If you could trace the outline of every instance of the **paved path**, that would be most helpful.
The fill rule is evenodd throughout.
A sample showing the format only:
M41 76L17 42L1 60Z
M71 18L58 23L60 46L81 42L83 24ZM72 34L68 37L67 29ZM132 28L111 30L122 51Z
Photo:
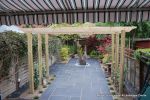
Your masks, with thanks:
M77 59L71 59L69 63L67 64L54 64L51 68L50 73L52 73L56 75L56 78L52 83L42 95L40 99L41 100L112 100L112 97L110 96L100 96L100 94L110 94L105 78L105 76L100 66L98 61L93 59L89 59L87 60L90 65L88 66L76 66L75 64L77 61Z

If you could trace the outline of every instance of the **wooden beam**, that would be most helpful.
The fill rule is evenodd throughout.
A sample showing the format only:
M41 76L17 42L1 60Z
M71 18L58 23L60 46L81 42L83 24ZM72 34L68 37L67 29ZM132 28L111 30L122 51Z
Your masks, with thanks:
M73 27L69 26L71 27L66 27L52 28L48 27L50 28L46 27L42 28L20 28L23 32L28 33L30 32L33 33L49 34L55 35L64 34L82 34L80 35L84 34L82 35L86 34L84 35L90 34L88 35L97 34L113 34L117 33L117 34L121 33L121 30L125 30L126 32L130 32L131 30L137 28L133 26L134 27ZM99 31L100 30L102 31Z
M40 33L38 33L38 61L39 75L39 85L41 86L39 86L41 90L42 80L42 38Z
M34 74L33 61L33 56L32 43L32 34L31 33L27 33L27 37L28 49L28 63L29 77L29 91L32 95L34 92Z
M120 75L119 88L119 92L120 94L123 93L123 89L124 75L124 71L123 73L124 69L124 55L125 51L124 53L125 49L124 51L125 47L125 32L123 29L121 36L121 47L120 54L121 52L120 56L121 54L120 63Z
M114 76L114 70L115 72L114 68L115 58L115 49L114 51L115 47L115 34L112 34L111 36L112 40L111 38L112 44L112 73L111 77L113 78Z
M45 48L46 60L46 73L47 79L49 76L49 50L48 41L49 35L47 34L45 34Z

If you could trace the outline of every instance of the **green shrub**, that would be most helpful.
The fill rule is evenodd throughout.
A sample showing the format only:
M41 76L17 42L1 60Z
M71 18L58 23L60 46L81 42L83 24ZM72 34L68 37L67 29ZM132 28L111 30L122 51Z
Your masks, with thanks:
M111 55L109 54L105 54L103 58L103 63L110 63L112 59Z
M61 57L63 61L67 60L69 56L69 48L65 46L61 48L60 53Z
M146 48L148 49L139 49L135 50L134 55L134 56L136 59L140 59L141 57L141 53L144 53L145 56L150 56L150 48Z
M68 53L71 54L75 54L76 52L76 46L74 45L65 45L62 47L68 48Z
M105 57L101 54L99 54L98 58L101 59L103 59Z
M78 47L77 51L78 53L79 58L80 57L83 56L83 49L80 47Z
M98 56L99 56L97 51L96 50L92 50L90 53L90 57L94 58L98 58Z
M69 50L69 54L75 54L76 52L76 46L72 45L68 46Z

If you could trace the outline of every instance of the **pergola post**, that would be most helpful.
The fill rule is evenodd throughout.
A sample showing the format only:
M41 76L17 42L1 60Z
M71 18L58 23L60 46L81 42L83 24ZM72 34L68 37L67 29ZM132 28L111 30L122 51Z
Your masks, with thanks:
M29 91L32 95L34 92L34 80L33 77L34 79L34 74L33 61L33 56L32 43L32 34L31 33L27 33L27 37L28 49L28 63L29 77Z
M123 88L124 76L124 71L123 73L124 69L124 53L125 49L124 51L125 47L125 31L123 30L121 34L121 47L120 56L121 54L120 61L120 74L119 87L119 93L121 94L123 92Z
M50 35L46 34L45 35L45 48L46 60L46 73L47 79L49 76L49 54L48 41L48 36Z
M116 65L117 67L116 63L117 59L116 61L117 58L116 55L117 57L116 50L117 52L116 48L117 50L116 39L116 32L114 35L114 49L115 47L114 52L114 69L116 72ZM114 74L115 75L116 75L115 71ZM115 77L115 76L114 75L114 77Z
M115 56L115 51L114 53L115 45L115 34L112 34L111 38L113 39L111 39L112 43L112 53L111 51L112 57L112 74L111 76L113 79L114 75L114 68Z
M115 70L118 68L119 64L119 33L117 33L116 36L116 67L115 65L116 69Z
M115 61L114 68L114 83L116 87L117 83L116 85L117 79L117 77L116 77L118 73L117 72L118 67L119 63L119 33L115 33L115 55L114 53L115 57L114 56L115 60L113 61Z
M38 33L38 62L39 76L39 83L41 89L42 81L42 38L40 33Z

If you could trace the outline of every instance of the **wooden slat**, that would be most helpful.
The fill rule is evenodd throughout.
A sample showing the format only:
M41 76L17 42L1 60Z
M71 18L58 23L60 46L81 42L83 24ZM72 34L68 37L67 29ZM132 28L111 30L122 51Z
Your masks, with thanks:
M34 78L33 80L34 76L33 63L33 56L32 43L32 34L31 33L27 33L28 47L28 63L29 77L29 87L30 93L32 93L33 95L34 91Z

